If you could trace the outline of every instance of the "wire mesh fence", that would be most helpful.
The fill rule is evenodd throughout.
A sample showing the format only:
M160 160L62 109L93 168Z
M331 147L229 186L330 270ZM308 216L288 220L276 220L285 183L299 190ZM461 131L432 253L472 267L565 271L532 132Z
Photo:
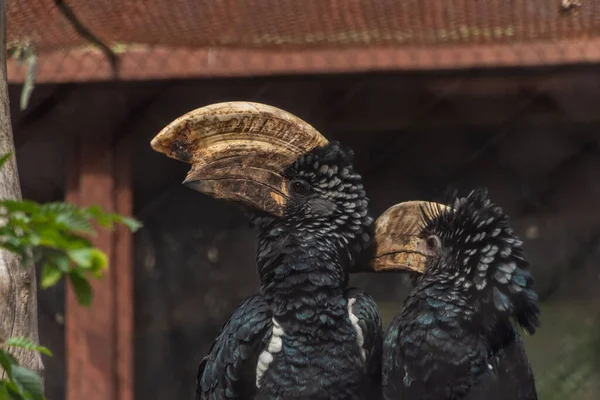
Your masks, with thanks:
M271 1L193 1L189 0L159 1L103 1L102 6L81 0L61 1L28 0L8 3L8 27L9 47L17 55L34 55L37 60L36 81L42 82L103 80L118 76L122 79L149 79L181 77L250 75L298 72L332 72L397 69L435 69L486 66L523 66L570 63L595 62L600 61L600 11L595 1L540 0L488 1L462 0L447 1L442 8L437 0L405 1L382 0L378 2L301 0ZM9 79L17 82L26 79L28 67L9 62Z
M600 196L600 157L597 133L600 125L595 106L600 98L600 74L594 69L572 67L538 71L513 70L407 74L403 73L195 80L37 87L27 111L13 110L17 151L26 197L63 184L52 172L65 167L54 158L39 152L43 148L59 154L64 139L101 130L115 132L127 120L126 136L135 136L134 173L135 213L146 225L136 238L135 291L136 396L162 398L185 397L192 393L197 365L228 316L242 299L258 290L254 263L255 239L244 215L236 209L180 187L187 168L153 153L147 144L152 136L172 119L197 106L227 100L251 100L279 106L304 118L333 140L337 139L356 149L356 163L365 180L374 216L396 202L414 199L437 199L451 186L465 193L478 186L489 187L492 197L504 208L525 244L543 303L542 328L535 336L526 338L542 399L568 398L587 400L598 394L598 350L600 259L600 214L596 211ZM59 341L62 323L61 294L40 292L41 340L58 351L54 358L47 361L51 399L60 399L64 391ZM409 286L401 277L355 276L351 282L372 292L380 304L386 323L397 312ZM38 166L41 160L47 160L42 181Z
M79 21L85 28L107 43L125 43L190 47L216 46L259 47L282 46L331 46L388 44L393 45L425 45L511 43L578 38L600 34L598 4L591 1L576 1L514 0L507 2L496 0L477 1L465 0L449 0L443 7L435 0L397 2L392 0L383 0L379 2L299 0L266 1L244 0L207 1L175 0L171 1L105 0L101 6L82 0L52 1L30 0L8 4L9 32L15 40L29 39L42 50L77 47L89 44L89 38L75 21Z
M137 398L186 398L194 391L196 366L237 304L258 289L254 265L255 238L243 215L231 207L188 191L179 184L187 169L150 151L148 140L167 123L194 107L226 100L252 100L283 108L310 122L327 136L354 147L359 171L363 174L374 216L401 200L436 199L452 186L464 193L483 185L510 216L516 231L524 240L542 301L542 328L535 336L525 338L542 399L594 400L600 392L600 216L600 136L600 69L568 64L600 61L600 3L592 1L449 1L443 9L437 1L372 2L296 1L149 1L105 1L101 6L83 1L30 2L9 2L9 36L15 49L33 48L36 60L35 86L28 109L20 111L13 100L13 118L20 170L26 198L59 198L64 187L64 146L79 135L106 132L135 137L134 172L135 214L146 226L136 239L135 292L135 381ZM61 346L64 318L64 292L40 292L40 325L42 342L55 350L55 357L46 361L49 400L64 399L64 353ZM409 286L402 277L355 276L351 282L374 293L387 323L398 310ZM27 65L9 64L12 97L18 97L27 74ZM114 82L107 49L117 57L119 82ZM93 37L78 30L64 10L70 10ZM534 66L538 68L497 69L503 66ZM422 70L418 72L386 73L397 69ZM486 69L457 69L466 67L495 67ZM330 75L297 75L323 72ZM126 82L149 79L153 82Z

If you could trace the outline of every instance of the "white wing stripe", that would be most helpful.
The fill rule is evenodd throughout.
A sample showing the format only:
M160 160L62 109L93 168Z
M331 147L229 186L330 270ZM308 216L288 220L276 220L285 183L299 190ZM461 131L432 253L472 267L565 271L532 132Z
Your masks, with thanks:
M272 321L273 325L272 332L267 348L267 349L262 352L259 357L256 369L256 387L259 388L261 379L264 374L273 360L273 354L279 353L282 349L282 337L285 333L277 321L273 317Z
M366 361L366 352L364 348L363 349L364 343L364 336L361 328L358 323L359 319L353 312L353 306L356 301L355 297L348 300L348 311L350 320L356 332L357 336L357 343L359 346L363 360Z

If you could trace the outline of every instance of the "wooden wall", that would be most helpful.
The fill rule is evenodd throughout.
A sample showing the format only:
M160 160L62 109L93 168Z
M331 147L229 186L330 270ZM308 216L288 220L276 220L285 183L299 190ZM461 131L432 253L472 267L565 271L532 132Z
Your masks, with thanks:
M476 71L428 74L374 74L222 80L171 81L36 87L30 109L23 114L14 110L16 139L25 195L44 200L64 190L66 165L63 147L81 137L111 135L113 146L130 137L134 212L146 226L135 238L134 303L135 398L192 398L197 366L223 323L242 299L258 290L254 262L254 233L248 228L245 216L237 209L180 186L188 167L150 151L149 139L174 118L194 108L219 101L236 100L258 101L284 108L310 122L330 138L340 140L356 149L356 162L365 179L374 216L393 204L408 199L436 199L451 185L465 192L478 185L488 185L494 198L509 213L518 232L523 236L548 312L543 313L550 325L528 342L542 391L559 393L553 368L569 358L559 350L574 331L588 331L598 323L597 292L600 255L600 184L600 154L598 150L600 75L595 68ZM356 276L352 282L371 291L380 302L387 320L399 306L408 288L401 276ZM47 315L61 313L60 290L40 292L40 301L52 306L40 316L42 342L60 350L61 324ZM47 361L49 400L62 399L66 390L60 384L65 357L59 352L55 358ZM586 393L600 388L588 375L571 399L587 399ZM10 92L16 100L18 86ZM46 163L42 170L38 159Z

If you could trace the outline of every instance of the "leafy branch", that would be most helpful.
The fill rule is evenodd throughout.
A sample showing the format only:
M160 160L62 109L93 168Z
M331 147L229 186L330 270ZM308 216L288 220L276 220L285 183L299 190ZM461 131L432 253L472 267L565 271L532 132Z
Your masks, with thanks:
M87 306L91 304L93 296L89 278L101 278L103 272L108 266L108 259L105 253L92 245L90 238L96 235L96 226L112 230L119 223L134 232L141 228L141 223L135 219L104 211L96 206L81 208L71 204L60 202L42 204L25 200L0 200L0 249L5 249L19 256L21 266L26 267L38 263L42 265L40 285L44 289L55 285L64 277L68 278L76 294L79 304ZM44 400L42 380L35 372L21 366L5 347L16 347L39 352L51 356L50 349L37 345L26 338L10 338L5 341L0 337L0 364L9 379L0 380L0 399L21 400ZM11 154L0 156L0 169L7 162Z
M86 236L95 236L93 222L103 227L112 229L115 223L123 224L133 231L139 229L139 222L116 214L106 213L96 206L81 208L65 203L53 203L39 204L29 201L1 200L0 205L0 219L7 222L0 228L0 247L20 255L22 264L40 263L42 267L41 278L41 287L45 288L55 285L65 274L69 278L80 303L84 305L90 305L92 298L91 288L85 277L90 274L99 279L108 263L106 254L93 246L91 242Z
M14 356L4 349L0 349L0 364L6 373L8 380L0 380L0 399L15 400L45 400L42 379L35 372L27 368L20 366ZM51 356L53 354L46 348L35 344L28 339L24 338L10 338L2 346L16 347L39 352Z

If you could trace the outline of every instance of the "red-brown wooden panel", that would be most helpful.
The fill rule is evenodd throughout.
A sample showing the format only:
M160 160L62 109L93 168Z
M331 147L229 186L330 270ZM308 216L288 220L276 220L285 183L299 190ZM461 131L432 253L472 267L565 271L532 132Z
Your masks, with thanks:
M115 233L116 241L113 265L117 312L116 316L117 328L116 334L117 338L117 370L117 400L133 400L133 278L133 242L131 232L123 226L118 226ZM126 138L125 141L118 144L115 150L115 167L114 174L116 178L116 211L123 215L131 215L133 211L133 203L131 173L130 141Z
M132 369L132 299L131 276L132 265L131 254L131 234L120 228L113 232L101 229L93 241L95 245L105 251L110 261L110 267L102 279L92 281L94 296L91 307L83 307L78 304L72 289L68 287L66 302L66 344L67 400L133 400ZM116 152L109 137L99 138L81 137L81 142L75 149L69 168L70 175L67 196L67 201L83 206L99 205L103 210L131 214L131 196L128 160L125 147Z

